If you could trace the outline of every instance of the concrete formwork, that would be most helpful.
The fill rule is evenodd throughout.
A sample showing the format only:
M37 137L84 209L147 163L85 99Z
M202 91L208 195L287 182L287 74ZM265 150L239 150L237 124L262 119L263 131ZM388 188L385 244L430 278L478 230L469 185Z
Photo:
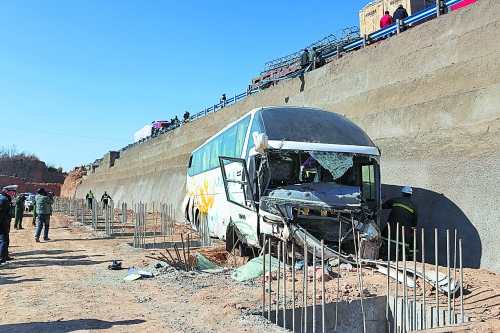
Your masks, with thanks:
M484 0L423 24L381 43L353 52L318 69L299 77L285 81L214 113L180 127L149 141L122 152L112 167L104 163L85 179L77 191L77 196L83 198L90 188L99 196L106 190L115 201L169 203L177 207L177 219L182 220L180 209L184 194L186 172L189 153L227 124L255 107L274 105L287 105L316 107L344 114L362 127L381 149L383 192L387 197L398 195L402 186L409 185L414 188L413 198L419 206L419 227L425 227L429 235L426 251L428 258L433 258L433 229L439 226L441 243L446 229L458 228L458 236L464 239L464 267L484 267L494 272L500 272L500 264L496 259L495 247L500 235L498 228L500 213L496 210L500 170L498 166L500 137L500 47L495 37L500 28L500 1ZM445 253L440 255L440 263L445 265Z

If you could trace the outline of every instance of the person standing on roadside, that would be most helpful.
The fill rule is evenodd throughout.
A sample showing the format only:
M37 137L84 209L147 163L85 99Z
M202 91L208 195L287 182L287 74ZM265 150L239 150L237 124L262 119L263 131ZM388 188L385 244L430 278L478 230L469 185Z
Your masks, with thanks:
M94 195L93 194L91 190L89 190L89 193L87 193L86 197L88 209L92 209L92 204Z
M393 14L393 21L396 22L399 20L401 21L401 31L405 31L407 28L406 24L402 21L409 16L407 10L400 4L396 10Z
M103 207L106 208L108 207L108 200L112 200L112 199L106 191L105 191L101 198L101 200L103 203Z
M402 243L402 227L405 227L405 242L407 259L412 259L413 243L413 229L417 228L418 218L418 210L416 204L410 199L413 192L412 188L409 186L404 186L401 191L402 195L401 197L395 197L382 203L382 209L391 209L387 222L390 223L391 239L391 257L395 255L397 226L399 222L399 242ZM382 237L387 239L388 235L387 223L382 230ZM400 246L399 250L401 254L402 250ZM403 258L400 254L399 258Z
M380 21L380 28L382 29L391 25L392 23L393 25L393 18L390 16L389 11L385 11L385 13L382 17ZM386 35L382 37L384 39L392 37L390 32Z
M9 236L11 219L12 217L12 199L16 194L18 185L11 185L3 188L3 189L0 195L0 267L6 265L8 260L14 259L9 256L8 248L10 241Z
M53 195L52 192L46 192L43 188L39 188L35 197L35 207L38 218L38 226L35 237L35 241L39 243L39 239L41 231L44 226L44 235L43 239L46 241L50 240L48 236L50 223L50 217L52 213Z
M21 195L16 198L15 211L15 219L14 226L16 230L23 229L22 226L22 220L24 212L24 202L26 199L25 195Z

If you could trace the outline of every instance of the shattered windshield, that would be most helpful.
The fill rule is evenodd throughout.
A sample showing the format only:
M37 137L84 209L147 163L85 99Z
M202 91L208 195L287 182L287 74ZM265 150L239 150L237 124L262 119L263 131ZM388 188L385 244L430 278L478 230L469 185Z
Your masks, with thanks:
M370 146L374 147L375 145L363 130L349 119L336 113L317 109L307 108L281 108L267 108L260 111L261 118L267 135L269 140L278 140L302 142L320 143L346 145Z

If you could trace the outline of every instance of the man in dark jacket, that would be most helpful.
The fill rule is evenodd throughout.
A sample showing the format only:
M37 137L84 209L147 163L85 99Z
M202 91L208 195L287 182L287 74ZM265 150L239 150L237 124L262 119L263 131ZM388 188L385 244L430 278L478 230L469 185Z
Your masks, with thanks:
M409 258L410 251L413 251L413 229L417 228L418 218L418 210L416 204L411 200L412 188L406 185L402 190L402 197L395 197L386 201L382 205L382 209L392 209L389 215L387 223L390 223L391 237L391 257L395 258L395 246L397 227L397 223L399 223L399 241L402 245L402 227L404 226L405 230L404 234L405 238L406 253ZM386 238L388 237L388 231L387 224L383 226L382 236Z
M309 53L307 49L304 49L304 50L300 58L300 64L303 69L309 65Z
M43 188L39 188L35 197L35 207L38 218L38 225L35 237L35 241L39 243L39 239L41 232L42 228L44 228L44 240L46 241L50 240L48 236L50 223L50 217L52 213L52 207L53 201L51 192L46 192Z
M106 191L105 191L101 198L101 200L103 203L103 207L106 208L108 207L108 200L112 200L112 199L109 194L108 195Z
M409 16L408 13L401 3L393 14L393 20L395 23L398 19L402 21L401 25L402 29L400 30L404 31L407 29L406 24L404 24L403 20Z
M9 255L8 249L10 241L9 238L10 226L12 215L12 199L16 194L17 189L18 185L12 185L4 187L0 195L0 267L6 265L8 260L13 260Z

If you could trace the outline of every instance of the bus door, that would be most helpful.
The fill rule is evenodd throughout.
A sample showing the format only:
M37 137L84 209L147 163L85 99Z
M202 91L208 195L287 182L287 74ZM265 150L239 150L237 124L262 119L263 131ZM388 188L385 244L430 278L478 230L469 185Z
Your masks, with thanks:
M226 196L230 213L231 220L234 225L239 238L244 243L250 246L259 246L258 227L258 212L255 204L251 185L249 182L248 168L244 159L219 156L219 159Z

